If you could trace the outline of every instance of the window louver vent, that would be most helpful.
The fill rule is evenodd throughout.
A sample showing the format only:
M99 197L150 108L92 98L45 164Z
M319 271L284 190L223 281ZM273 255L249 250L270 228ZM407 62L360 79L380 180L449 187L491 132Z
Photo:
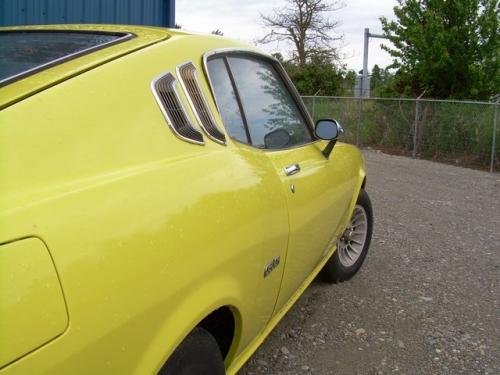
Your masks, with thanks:
M169 125L175 134L181 138L181 139L199 144L204 144L203 136L201 132L194 128L188 118L175 89L176 80L171 73L167 73L153 82L153 92L162 112L166 118Z
M186 92L188 93L188 97L194 112L201 126L208 136L215 141L224 144L226 141L225 136L218 128L202 93L196 77L196 69L193 64L190 62L179 67L178 72Z

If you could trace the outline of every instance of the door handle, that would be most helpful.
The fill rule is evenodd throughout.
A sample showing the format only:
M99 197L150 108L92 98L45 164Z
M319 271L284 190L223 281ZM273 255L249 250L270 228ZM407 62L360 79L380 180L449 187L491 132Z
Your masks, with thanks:
M290 176L298 173L299 171L300 173L300 168L299 164L291 164L293 165L286 166L284 169L285 174L288 176Z

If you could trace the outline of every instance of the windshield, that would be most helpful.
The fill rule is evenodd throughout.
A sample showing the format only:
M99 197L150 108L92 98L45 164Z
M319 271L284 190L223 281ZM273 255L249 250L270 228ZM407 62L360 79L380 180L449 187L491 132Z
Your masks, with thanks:
M24 30L20 31L0 31L0 85L4 85L38 71L111 44L130 38L132 34L118 33L94 32L62 31L33 31Z

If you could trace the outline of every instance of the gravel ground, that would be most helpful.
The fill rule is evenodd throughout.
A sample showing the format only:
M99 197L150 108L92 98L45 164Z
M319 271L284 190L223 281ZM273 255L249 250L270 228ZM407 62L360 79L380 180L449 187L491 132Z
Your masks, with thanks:
M370 251L360 272L350 281L335 286L315 281L241 371L242 375L265 374L500 374L500 286L500 175L408 158L386 155L377 151L364 150L368 171L367 190L371 196L375 218L374 234Z

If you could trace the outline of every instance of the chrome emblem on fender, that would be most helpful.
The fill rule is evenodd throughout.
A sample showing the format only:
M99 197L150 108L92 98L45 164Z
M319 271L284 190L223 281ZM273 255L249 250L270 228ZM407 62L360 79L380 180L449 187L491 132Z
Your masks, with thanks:
M273 258L271 262L267 264L264 268L264 278L266 277L279 265L280 261L280 256Z

